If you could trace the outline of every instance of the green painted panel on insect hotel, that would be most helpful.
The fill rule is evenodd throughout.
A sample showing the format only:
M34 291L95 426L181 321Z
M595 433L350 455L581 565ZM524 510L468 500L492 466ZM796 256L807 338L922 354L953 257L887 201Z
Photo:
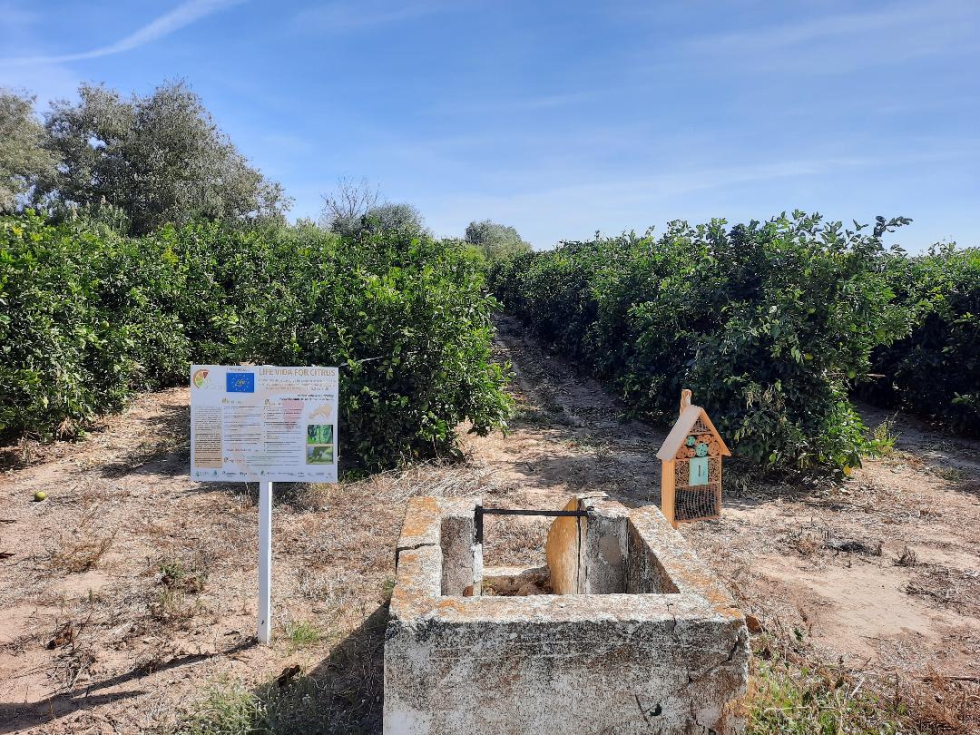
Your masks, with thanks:
M675 527L680 522L720 518L722 497L722 459L732 454L704 410L691 403L691 391L685 389L682 393L679 418L657 454L662 463L661 497L663 513Z

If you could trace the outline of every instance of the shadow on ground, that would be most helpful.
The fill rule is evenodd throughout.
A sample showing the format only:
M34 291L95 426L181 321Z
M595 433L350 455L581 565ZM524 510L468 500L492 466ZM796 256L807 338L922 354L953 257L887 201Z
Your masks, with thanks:
M118 701L128 699L145 694L142 690L121 693L87 696L56 695L32 704L0 703L0 733L22 732L27 729L54 722L59 719L83 709L93 708Z
M113 478L137 472L148 471L154 474L173 476L188 471L190 452L189 440L190 428L190 411L188 405L161 405L157 412L140 420L139 433L133 445L110 462L103 465L100 471L104 477Z
M30 728L53 723L59 719L82 710L93 709L103 705L144 695L146 691L141 689L105 694L94 693L140 680L151 674L200 662L219 654L202 654L175 657L167 663L155 666L151 672L142 667L89 685L84 691L55 695L31 704L17 703L0 703L0 733L18 732ZM254 640L220 653L226 656L255 644Z
M383 656L385 632L388 619L388 605L379 606L358 628L332 649L331 654L313 670L284 682L274 681L254 691L258 704L254 725L256 730L277 735L330 734L371 735L382 732L383 680Z

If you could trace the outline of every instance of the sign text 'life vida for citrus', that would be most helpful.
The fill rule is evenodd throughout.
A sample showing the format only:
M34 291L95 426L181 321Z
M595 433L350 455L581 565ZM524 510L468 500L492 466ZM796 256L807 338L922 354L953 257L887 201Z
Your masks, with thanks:
M338 369L330 367L220 366L196 365L191 367L191 478L200 481L337 482L337 464Z

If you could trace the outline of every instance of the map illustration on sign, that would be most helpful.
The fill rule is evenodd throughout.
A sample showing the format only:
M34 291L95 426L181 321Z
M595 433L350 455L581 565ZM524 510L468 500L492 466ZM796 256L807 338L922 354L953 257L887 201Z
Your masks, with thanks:
M337 426L339 382L337 368L327 367L228 366L194 365L190 373L191 397L191 478L206 481L337 482Z

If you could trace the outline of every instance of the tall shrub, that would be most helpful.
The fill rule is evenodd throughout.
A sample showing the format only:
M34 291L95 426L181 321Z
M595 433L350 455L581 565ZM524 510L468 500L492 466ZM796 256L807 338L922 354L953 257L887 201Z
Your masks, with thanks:
M215 315L209 322L197 315L187 319L210 336L199 343L231 360L285 364L339 365L341 369L341 449L365 467L379 468L400 460L446 453L455 447L457 423L469 420L474 431L482 434L503 423L509 409L503 368L491 360L493 298L483 292L483 274L461 243L435 240L411 228L372 232L368 229L347 240L312 226L238 231L203 224L179 230L167 230L158 235L189 269L193 263L192 293L218 289L210 299Z
M966 435L980 436L980 249L957 250L953 245L933 246L928 254L911 258L896 258L889 265L890 280L900 302L916 314L915 326L910 335L890 345L877 349L873 356L873 371L881 376L870 382L862 392L862 396L881 405L903 408L931 420L941 422L953 430Z
M849 387L869 374L871 351L908 332L908 311L896 305L885 272L881 234L902 220L882 224L870 233L796 212L792 216L728 228L722 220L694 227L675 221L661 238L628 236L562 245L553 252L536 254L517 268L498 267L492 274L495 291L536 333L611 382L635 411L660 420L673 420L681 387L690 387L733 443L737 454L766 469L848 468L859 464L865 431L848 398Z
M495 302L483 290L483 276L471 252L460 243L434 240L412 228L369 231L347 240L312 226L231 229L216 223L198 223L179 228L167 227L140 240L121 236L104 226L81 222L52 226L34 215L0 218L0 434L71 434L97 414L118 409L135 390L186 383L190 362L338 365L341 369L341 447L348 463L374 469L407 459L450 452L455 448L457 424L469 420L474 431L484 433L503 422L509 409L503 368L491 360L492 329L489 316Z
M74 433L84 421L99 413L118 409L134 389L159 387L175 380L189 360L190 344L172 307L182 284L161 252L115 234L108 229L65 224L55 227L31 213L20 217L0 217L0 435L12 435L29 432L41 435Z

